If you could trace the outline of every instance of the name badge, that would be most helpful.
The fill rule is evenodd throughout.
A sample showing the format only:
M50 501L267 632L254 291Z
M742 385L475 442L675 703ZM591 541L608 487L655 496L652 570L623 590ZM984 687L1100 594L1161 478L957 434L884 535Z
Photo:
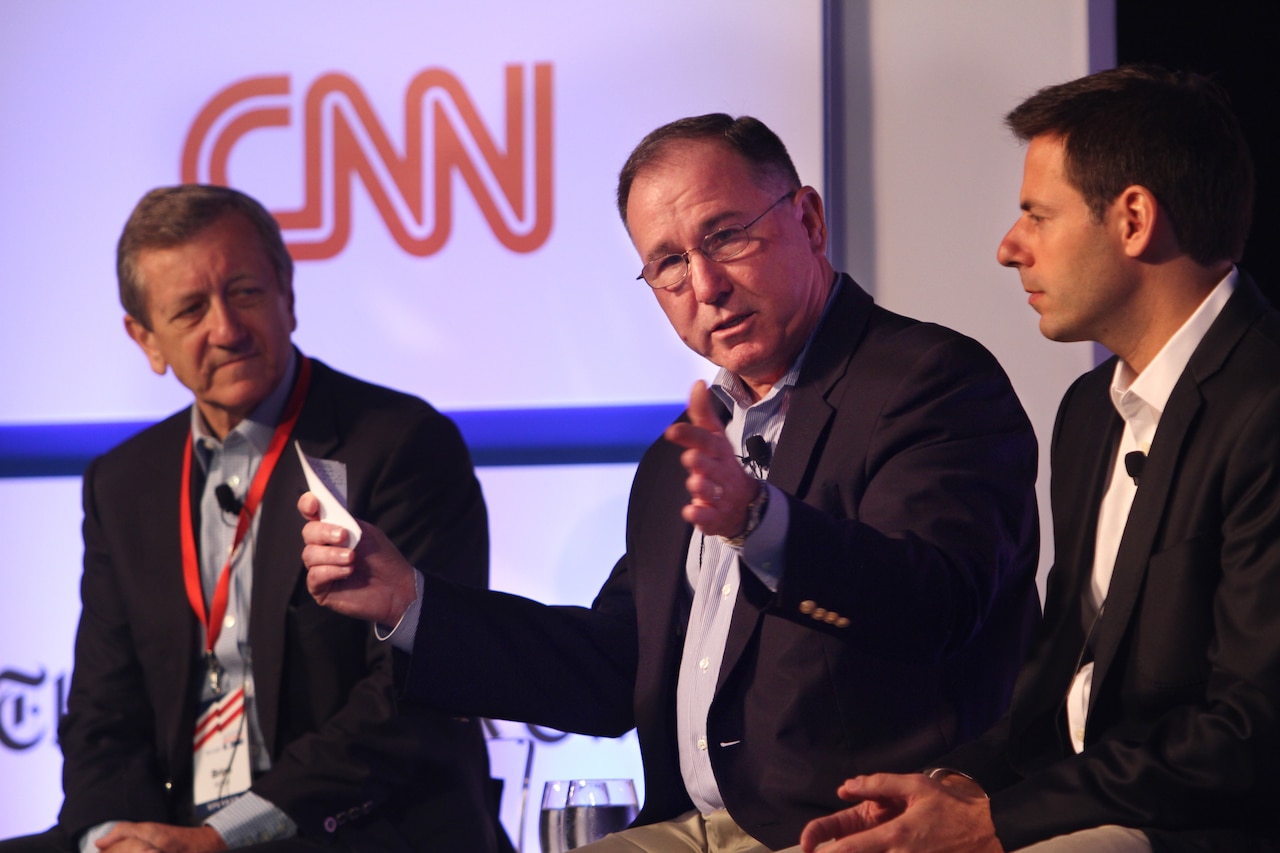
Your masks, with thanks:
M196 724L193 742L194 800L196 816L201 820L218 811L236 797L249 789L251 785L250 752L244 705L245 695L243 687L227 695L204 702Z

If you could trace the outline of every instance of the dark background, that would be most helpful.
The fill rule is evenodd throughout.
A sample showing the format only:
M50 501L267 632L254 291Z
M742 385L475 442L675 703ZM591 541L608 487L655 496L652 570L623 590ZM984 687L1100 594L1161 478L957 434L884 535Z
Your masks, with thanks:
M1280 133L1275 129L1280 122L1280 0L1116 0L1117 62L1153 62L1172 69L1187 69L1207 75L1226 91L1248 137L1255 162L1257 187L1253 224L1241 267L1251 272L1274 306L1280 306L1280 199Z

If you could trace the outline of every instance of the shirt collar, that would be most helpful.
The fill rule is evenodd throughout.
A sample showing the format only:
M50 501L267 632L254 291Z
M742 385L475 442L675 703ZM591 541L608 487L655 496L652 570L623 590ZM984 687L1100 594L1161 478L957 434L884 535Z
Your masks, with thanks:
M221 447L234 435L249 442L259 455L265 454L292 388L297 362L297 350L291 350L288 364L281 381L274 390L220 441L208 429L197 404L191 406L191 426L193 443L197 450L197 458L207 467L208 455L214 448Z
M1131 367L1121 359L1117 362L1110 390L1113 404L1119 413L1133 428L1140 441L1149 444L1160 417L1177 382L1203 338L1234 291L1238 280L1238 270L1233 266L1226 276L1220 281L1192 314L1165 344L1142 373L1135 375Z

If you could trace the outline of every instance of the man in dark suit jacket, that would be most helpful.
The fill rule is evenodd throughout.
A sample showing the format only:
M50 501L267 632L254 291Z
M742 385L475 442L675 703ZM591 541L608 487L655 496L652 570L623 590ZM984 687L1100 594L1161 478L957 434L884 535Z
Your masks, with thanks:
M823 852L906 851L1269 851L1277 849L1276 782L1270 766L1280 744L1280 500L1280 318L1234 261L1243 251L1252 205L1252 165L1240 128L1220 95L1204 79L1150 68L1121 68L1042 90L1008 115L1008 124L1028 145L1022 193L1023 215L1000 243L999 262L1017 269L1047 338L1098 341L1117 354L1070 387L1053 430L1051 489L1056 552L1042 629L1005 718L978 741L946 757L932 776L854 778L841 795L863 803L808 827L804 849L843 835Z
M67 715L61 727L65 798L56 830L28 841L59 849L107 849L208 850L274 840L273 849L411 850L444 853L497 850L500 834L489 799L486 751L478 721L462 721L422 708L399 710L393 691L390 651L374 639L368 625L317 606L305 588L298 560L301 524L294 505L307 486L294 442L326 471L343 476L349 506L380 523L397 545L464 587L486 586L488 546L485 506L465 446L452 422L418 399L356 380L300 355L289 342L294 325L291 263L274 219L251 198L222 187L183 186L152 191L139 203L120 241L120 268L127 327L158 374L170 367L195 396L196 403L92 462L85 475L83 607ZM232 786L211 802L194 742L201 707L235 695L244 687L236 737L215 758L218 771L244 759L243 789ZM241 510L253 521L228 573L229 594L222 620L203 554L210 525L230 541ZM207 660L205 619L221 627L214 660ZM255 443L261 460L241 470L234 456ZM216 670L224 672L218 691L207 683ZM182 524L186 506L195 524Z
M698 382L687 415L647 451L637 470L628 510L627 548L590 609L553 607L419 576L369 524L354 556L341 528L316 522L304 529L311 588L325 605L401 627L391 641L413 651L406 676L407 694L422 703L605 736L637 727L646 776L646 801L635 826L591 850L778 849L795 844L804 821L835 806L834 786L850 768L911 768L971 735L1000 712L1039 609L1033 583L1038 551L1034 494L1035 450L1031 428L1001 368L980 345L949 330L890 314L828 264L822 202L812 187L802 187L781 140L755 119L710 115L667 124L642 142L621 172L619 207L660 305L685 343L722 368L715 394ZM314 499L305 495L299 507L314 518Z

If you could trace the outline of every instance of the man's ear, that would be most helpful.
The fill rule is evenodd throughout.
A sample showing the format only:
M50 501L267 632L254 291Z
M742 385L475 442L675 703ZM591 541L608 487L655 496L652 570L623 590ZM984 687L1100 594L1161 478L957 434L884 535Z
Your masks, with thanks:
M808 185L797 191L797 201L801 209L801 220L806 230L811 248L816 255L825 255L828 236L822 199L816 190Z
M275 278L277 286L285 297L286 305L290 320L290 332L296 331L297 327L297 322L295 308L295 296L291 279L287 282L283 281L277 271Z
M157 375L165 375L168 366L166 360L156 344L154 331L148 329L139 321L131 315L125 314L124 321L126 331L145 354L152 369Z
M1116 225L1119 229L1124 253L1131 258L1141 257L1161 248L1169 226L1167 216L1150 190L1140 185L1132 185L1123 190L1113 203L1113 210L1117 217Z

